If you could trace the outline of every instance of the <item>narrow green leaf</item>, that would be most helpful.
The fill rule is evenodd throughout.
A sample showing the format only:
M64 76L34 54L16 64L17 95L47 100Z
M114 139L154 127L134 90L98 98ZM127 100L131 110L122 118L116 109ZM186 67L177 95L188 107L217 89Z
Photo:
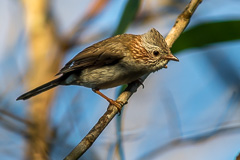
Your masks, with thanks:
M139 0L128 0L128 1L124 10L121 18L117 28L114 33L113 36L120 34L123 34L126 30L129 25L134 19L137 13L141 1ZM117 122L116 129L118 139L117 143L116 148L118 152L117 152L119 156L120 159L122 160L126 159L124 157L124 152L122 144L121 132L122 120L122 116L118 116L117 119L116 124ZM118 96L120 95L122 91L126 88L127 85L122 85L120 91L119 93L118 91Z
M130 23L132 22L136 15L140 5L140 3L142 1L138 0L128 0L128 1L124 10L118 26L113 35L114 37L114 35L123 34L126 30Z
M239 19L234 21L214 22L202 24L199 25L189 29L184 32L177 40L174 44L171 50L174 53L178 52L185 49L197 47L200 47L216 43L230 41L240 39L240 23Z
M126 5L122 15L119 23L118 26L115 31L113 35L114 36L119 34L123 34L126 30L129 25L134 19L140 6L141 0L128 0L127 4ZM119 96L120 94L126 87L126 85L123 85L119 93L118 94Z

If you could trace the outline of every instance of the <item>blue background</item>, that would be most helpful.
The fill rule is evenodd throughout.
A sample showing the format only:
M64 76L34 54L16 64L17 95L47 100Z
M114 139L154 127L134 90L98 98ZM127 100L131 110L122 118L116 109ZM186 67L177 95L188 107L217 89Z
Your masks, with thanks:
M221 43L211 44L204 47L184 50L177 54L180 62L170 62L167 69L163 69L150 75L144 83L145 89L139 88L137 93L133 95L125 107L121 117L115 117L92 146L84 155L84 159L119 159L115 148L118 142L119 135L121 135L121 144L125 159L133 160L138 159L164 160L179 159L209 160L213 159L224 160L234 159L240 151L240 115L239 101L240 97L240 52L240 40L235 40ZM0 7L0 90L0 107L22 118L27 118L28 101L21 102L15 101L16 97L25 92L21 77L26 73L29 66L28 40L24 24L24 9L19 1L2 0ZM70 86L68 87L58 87L56 96L51 111L51 126L57 128L57 134L52 146L50 155L51 159L62 159L73 149L88 132L106 110L108 103L89 89L84 87ZM140 34L144 33L153 27L158 29L165 37L173 24L178 15L189 1L170 1L143 1L141 11L146 6L150 6L150 11L160 14L139 24L135 23L128 27L127 33ZM195 13L187 29L202 23L240 19L240 1L234 0L204 0ZM102 31L106 33L99 40L110 36L117 26L127 0L120 1L112 0L94 21L90 28L86 28L80 39L87 39L93 35ZM58 20L61 33L66 32L80 18L84 15L90 2L72 0L68 1L60 0L52 0L51 5L54 14ZM0 120L0 159L24 159L24 155L26 142L24 136L20 135ZM97 41L94 41L72 49L63 62L62 66L81 50ZM120 87L102 91L111 98L116 98ZM10 123L10 127L20 128L24 130L26 126L5 116ZM121 133L117 132L121 126Z

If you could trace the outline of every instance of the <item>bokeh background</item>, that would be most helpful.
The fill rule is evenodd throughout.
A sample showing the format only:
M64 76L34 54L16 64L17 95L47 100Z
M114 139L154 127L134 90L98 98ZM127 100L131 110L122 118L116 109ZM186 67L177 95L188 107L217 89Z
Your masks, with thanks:
M0 5L0 137L0 158L5 160L26 159L63 159L83 138L106 110L108 103L89 89L76 86L60 87L40 95L29 101L14 101L20 94L52 79L61 67L75 55L86 47L98 41L116 34L125 33L142 34L154 27L165 37L173 25L177 17L190 0L93 0L87 1L67 0L36 1L28 0L17 1L11 0L1 0ZM225 160L236 159L240 151L240 38L240 0L203 0L202 4L198 7L185 31L173 46L172 52L179 58L180 62L170 62L167 69L163 69L150 75L144 83L145 89L141 88L132 96L121 115L114 118L92 146L82 157L82 159L111 160L171 160L176 159L193 160ZM122 87L118 87L102 91L111 98L116 98Z

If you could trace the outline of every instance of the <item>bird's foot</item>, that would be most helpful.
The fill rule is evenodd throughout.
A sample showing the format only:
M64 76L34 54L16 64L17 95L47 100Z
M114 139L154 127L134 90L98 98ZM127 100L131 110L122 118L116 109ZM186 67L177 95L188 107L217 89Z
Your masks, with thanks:
M121 115L122 106L124 105L124 102L120 101L115 100L117 101L115 101L111 99L109 99L108 102L112 105L113 105L117 108L118 112L118 115Z
M115 101L111 99L102 93L98 90L96 89L92 89L93 91L108 101L110 104L115 106L118 110L119 116L121 113L121 111L122 107L125 103L121 101L116 101L118 100Z

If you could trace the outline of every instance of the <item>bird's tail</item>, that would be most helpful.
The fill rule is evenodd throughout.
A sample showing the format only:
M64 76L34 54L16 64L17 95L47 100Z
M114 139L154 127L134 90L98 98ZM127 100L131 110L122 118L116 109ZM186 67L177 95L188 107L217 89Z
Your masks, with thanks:
M41 93L57 86L60 85L61 81L62 81L62 77L58 78L49 82L38 87L18 97L16 100L25 100L37 95Z

